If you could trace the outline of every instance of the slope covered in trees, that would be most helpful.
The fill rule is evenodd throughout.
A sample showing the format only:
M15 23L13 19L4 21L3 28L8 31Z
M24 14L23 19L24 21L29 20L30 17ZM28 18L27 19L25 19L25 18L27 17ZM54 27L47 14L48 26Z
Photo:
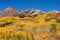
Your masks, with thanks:
M26 14L25 16L25 14L22 15L21 17L21 13L18 17L17 15L11 16L6 16L0 17L0 40L60 40L60 13L55 11L51 12L43 12L45 13L38 11L40 12L35 11L37 12L31 12L31 14L30 15L32 16L27 15L28 14L30 14L26 12ZM9 8L9 10L10 10L10 9ZM30 11L31 11L31 10L30 9ZM23 14L24 12L25 13L24 11Z

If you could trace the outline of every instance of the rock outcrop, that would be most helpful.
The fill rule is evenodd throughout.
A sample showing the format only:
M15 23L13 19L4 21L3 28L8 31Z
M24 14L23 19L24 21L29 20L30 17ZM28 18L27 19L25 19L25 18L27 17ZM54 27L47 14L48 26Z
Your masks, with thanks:
M47 13L40 10L36 10L32 9L28 10L20 10L18 11L11 7L8 7L8 8L0 12L0 17L11 16L17 16L21 17L32 16L39 14L42 14ZM52 10L54 11L50 11L50 13L53 13L50 15L55 15L56 13L60 14L60 11Z

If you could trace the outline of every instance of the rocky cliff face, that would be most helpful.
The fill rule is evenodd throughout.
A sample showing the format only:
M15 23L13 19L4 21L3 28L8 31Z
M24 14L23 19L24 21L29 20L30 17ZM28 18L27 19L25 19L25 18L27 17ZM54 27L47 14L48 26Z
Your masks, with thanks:
M0 17L11 16L32 16L40 13L44 13L42 11L38 10L33 10L35 9L29 10L22 10L18 11L10 7L8 7L8 8L0 12Z
M8 7L8 8L0 12L0 17L11 16L15 15L16 14L16 10L10 7Z
M22 10L18 11L12 8L13 7L8 7L8 8L0 12L0 17L11 16L17 16L22 17L29 16L33 16L39 14L43 14L46 13L40 10L33 10L35 9L29 10ZM54 10L50 12L54 13L52 14L59 13L60 13L59 11L56 11Z

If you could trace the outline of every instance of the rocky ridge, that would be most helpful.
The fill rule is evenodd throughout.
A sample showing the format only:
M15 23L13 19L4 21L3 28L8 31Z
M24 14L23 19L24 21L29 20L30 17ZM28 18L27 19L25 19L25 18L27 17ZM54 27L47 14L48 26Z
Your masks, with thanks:
M18 17L27 16L32 16L38 14L43 14L46 13L40 10L33 10L35 9L27 10L22 10L18 11L11 7L8 7L8 8L0 12L0 17L11 16L20 16ZM60 13L60 11L52 10L54 11L49 11L55 13L53 12L57 13Z

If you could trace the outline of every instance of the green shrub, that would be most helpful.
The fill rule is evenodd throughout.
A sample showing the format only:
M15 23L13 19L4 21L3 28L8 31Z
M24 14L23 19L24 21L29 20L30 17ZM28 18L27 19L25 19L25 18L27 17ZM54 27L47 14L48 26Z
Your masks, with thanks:
M56 24L51 24L51 28L50 32L55 33L56 31Z
M56 18L57 23L60 23L60 19L58 18Z

